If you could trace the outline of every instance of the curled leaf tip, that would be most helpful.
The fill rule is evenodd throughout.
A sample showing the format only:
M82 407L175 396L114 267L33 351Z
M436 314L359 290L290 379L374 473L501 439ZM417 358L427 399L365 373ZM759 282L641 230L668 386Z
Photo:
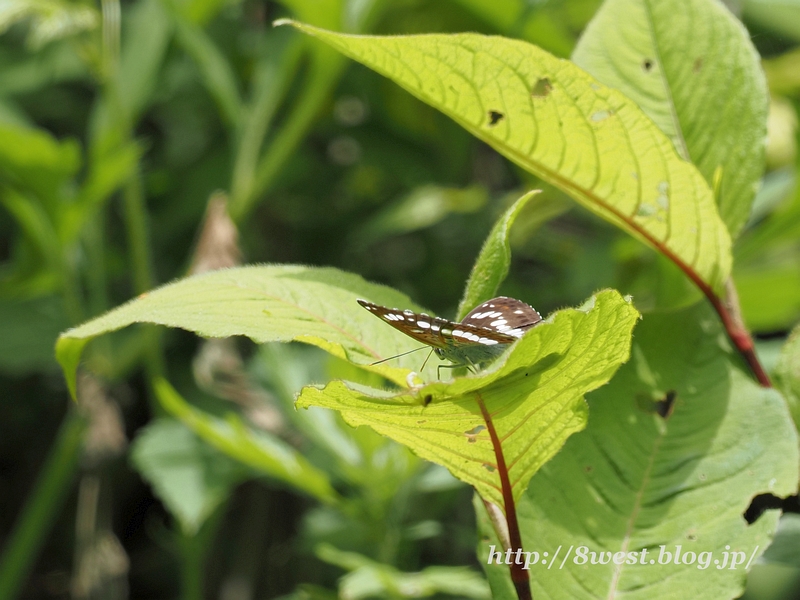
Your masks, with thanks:
M274 26L272 27L277 27L287 25L294 26L298 23L297 22L291 19L285 18L280 18L282 19L277 19L273 21L272 25Z

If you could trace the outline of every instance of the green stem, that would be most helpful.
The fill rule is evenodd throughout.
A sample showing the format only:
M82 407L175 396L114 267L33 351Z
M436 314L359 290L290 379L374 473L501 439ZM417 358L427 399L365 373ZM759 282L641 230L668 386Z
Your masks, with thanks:
M10 600L16 596L31 570L34 560L38 555L44 538L51 527L77 467L82 448L83 434L87 424L84 418L79 415L75 409L71 409L67 414L61 426L55 443L40 474L30 497L27 501L6 546L0 561L0 600Z
M90 218L87 222L84 229L84 240L86 251L88 269L86 275L87 292L89 309L92 315L99 315L108 309L109 301L107 289L108 283L106 275L104 217L104 213L98 213Z
M213 512L197 532L191 533L180 531L176 532L181 562L180 568L181 590L181 600L203 600L204 574L205 570L204 563L221 524L228 504L229 496Z
M232 205L245 206L250 204L253 193L259 154L276 111L297 68L303 46L301 38L295 38L279 52L273 52L258 69L258 73L254 87L254 98L241 127L241 134L232 176L231 189Z
M181 540L181 567L180 571L181 585L181 596L182 600L203 600L203 560L205 553L201 545L194 536L184 535Z
M288 159L294 152L313 122L337 81L345 63L342 56L326 48L319 48L311 56L311 64L307 81L300 95L300 99L286 122L271 143L262 158L256 170L251 189L248 194L233 199L231 206L231 214L234 221L241 222L254 207L257 200L273 183L275 177Z

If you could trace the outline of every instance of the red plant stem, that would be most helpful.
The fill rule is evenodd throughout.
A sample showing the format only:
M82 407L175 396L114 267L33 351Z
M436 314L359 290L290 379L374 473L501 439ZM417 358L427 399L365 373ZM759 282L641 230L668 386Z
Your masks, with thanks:
M547 181L569 193L584 197L607 211L626 224L665 256L676 264L698 287L711 303L718 314L729 338L737 350L742 356L762 387L772 387L771 381L761 365L755 353L753 341L739 315L738 306L731 310L725 303L691 266L687 264L680 258L664 243L655 238L653 234L635 222L632 217L623 213L618 209L583 189L572 185L565 179L552 172L545 171L541 175ZM735 290L729 280L729 301L736 303ZM517 163L525 168L521 160ZM515 160L512 155L507 155L510 159Z
M753 341L751 337L738 315L727 306L724 301L706 285L695 281L711 303L721 320L731 341L747 363L753 373L762 387L772 387L771 381L757 358ZM731 292L735 295L735 289Z
M508 473L500 441L496 431L491 417L480 395L476 394L478 403L494 449L497 465L497 469L501 484L505 515L508 527L510 547L516 557L510 568L511 577L519 600L532 600L532 596L528 572L522 568L522 564L517 562L522 550L522 543L513 495Z

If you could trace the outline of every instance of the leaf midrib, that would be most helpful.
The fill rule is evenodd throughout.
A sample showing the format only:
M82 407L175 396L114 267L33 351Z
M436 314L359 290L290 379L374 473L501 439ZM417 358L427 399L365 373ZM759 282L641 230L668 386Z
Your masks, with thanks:
M619 550L627 554L632 537L635 524L642 507L642 500L645 490L649 485L656 458L660 450L661 445L666 436L666 428L660 430L658 435L654 442L650 456L642 478L628 522L624 536ZM609 588L607 600L613 600L617 597L618 585L622 574L623 564L615 565Z

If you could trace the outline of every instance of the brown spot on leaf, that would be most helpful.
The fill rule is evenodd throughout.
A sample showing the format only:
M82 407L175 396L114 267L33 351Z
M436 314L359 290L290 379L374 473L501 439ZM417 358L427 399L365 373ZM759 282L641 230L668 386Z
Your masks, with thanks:
M544 78L540 78L532 88L531 95L535 98L544 98L549 95L553 88L551 81L546 77Z

